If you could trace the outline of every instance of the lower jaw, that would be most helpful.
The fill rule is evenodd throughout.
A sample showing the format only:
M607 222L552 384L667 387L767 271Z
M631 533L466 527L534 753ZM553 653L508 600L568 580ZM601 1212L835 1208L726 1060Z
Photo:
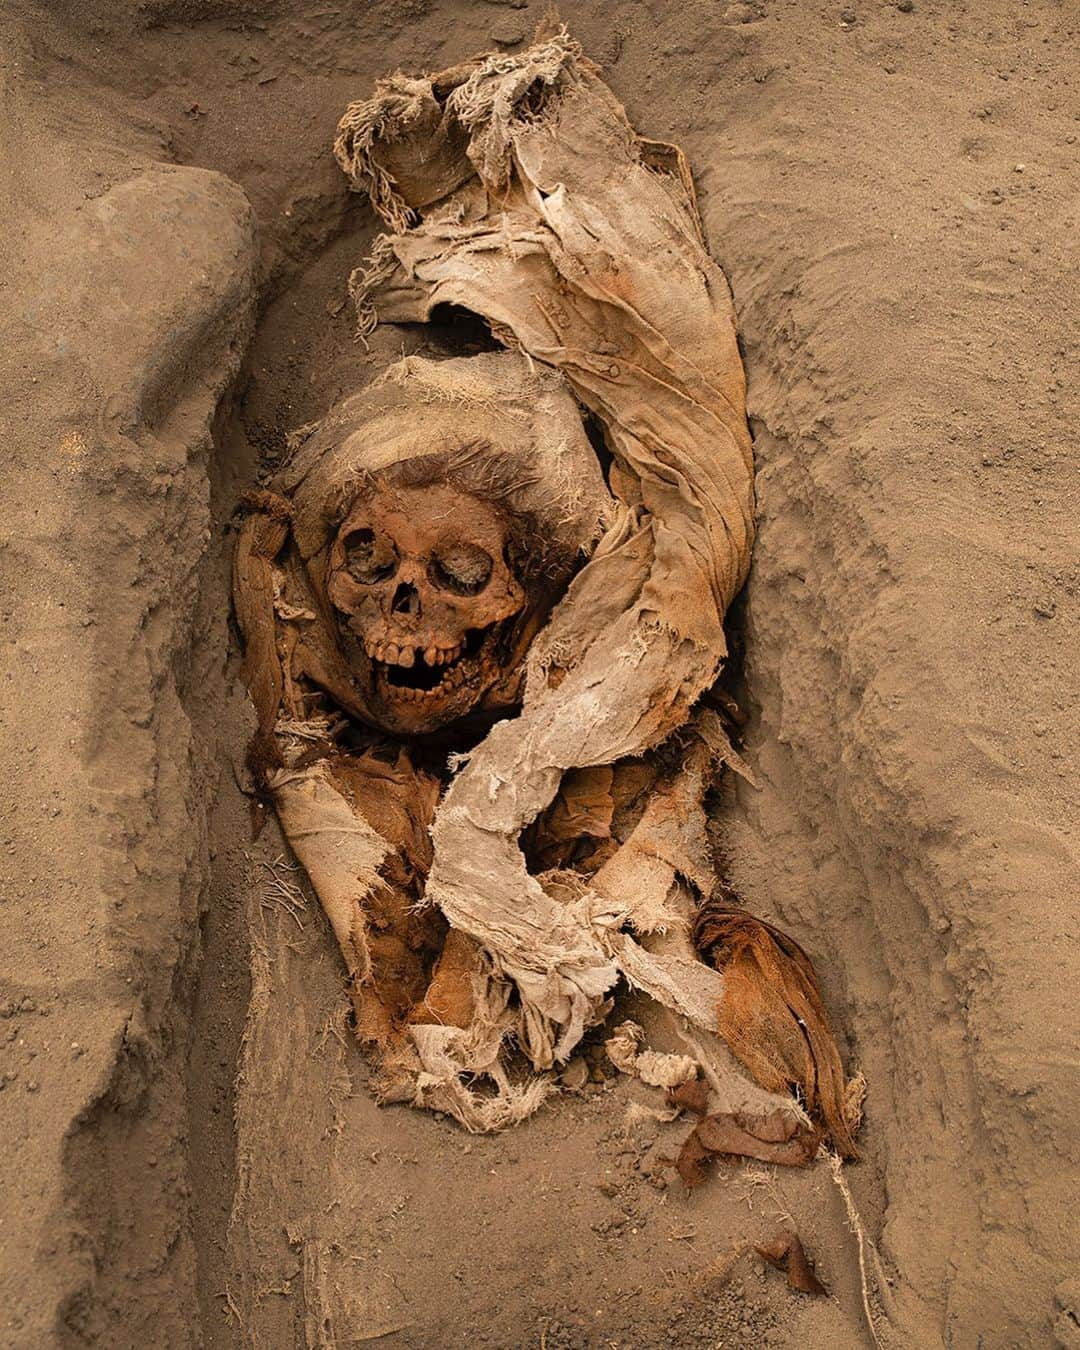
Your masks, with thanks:
M377 675L373 682L373 701L395 730L422 732L435 730L472 712L482 700L485 691L495 673L480 666L469 672L465 679L454 685L441 685L430 691L392 685L384 674Z
M461 701L447 701L436 704L433 699L422 703L410 701L384 701L377 698L370 704L373 720L386 732L402 738L428 736L452 727L477 711L482 702L482 694L475 698Z
M468 696L472 693L471 689L458 687L447 690L424 691L401 687L389 686L385 681L377 681L376 688L380 701L386 706L398 706L420 710L444 706L456 701L455 696Z
M346 659L364 692L361 699L372 725L390 734L404 737L433 734L483 712L488 693L505 680L506 662L498 660L498 654L506 650L510 629L504 624L487 633L479 651L464 658L444 672L444 680L434 690L422 690L406 685L391 684L387 667L369 659L352 633L343 634ZM456 673L458 679L453 683L446 678Z

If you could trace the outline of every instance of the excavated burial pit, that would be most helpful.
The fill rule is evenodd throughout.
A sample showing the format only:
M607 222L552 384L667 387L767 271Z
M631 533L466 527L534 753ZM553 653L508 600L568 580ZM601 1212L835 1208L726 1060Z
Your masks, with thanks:
M379 1110L366 1093L364 1063L350 1035L340 962L330 930L270 818L256 844L251 842L249 805L226 766L212 824L216 858L201 929L202 951L188 1080L199 1301L203 1335L209 1347L238 1345L236 1325L223 1317L222 1294L262 1344L289 1344L296 1334L344 1339L359 1325L400 1345L472 1344L481 1333L498 1343L563 1327L569 1337L670 1335L674 1326L712 1326L709 1300L699 1302L707 1252L727 1251L775 1232L778 1210L789 1210L812 1240L812 1254L837 1300L802 1300L761 1277L752 1259L744 1257L745 1295L724 1288L711 1296L764 1334L771 1326L796 1342L862 1345L857 1253L826 1169L781 1176L762 1203L739 1166L687 1199L662 1166L689 1125L660 1128L646 1113L657 1097L623 1080L590 1085L587 1096L564 1097L506 1136L469 1138L453 1125L404 1108ZM406 350L446 356L488 347L487 335L455 314L433 329L377 329L368 358L352 338L350 313L338 306L344 278L365 245L353 230L334 236L262 315L236 394L220 420L215 508L224 533L222 555L207 581L208 601L226 607L232 507L262 463L273 462L286 430L318 416L336 398ZM239 772L250 723L234 639L216 722L224 764ZM748 811L732 787L717 804L716 839L737 878L748 869L737 857ZM869 1161L854 1176L855 1193L871 1226L879 1207L878 1169ZM737 668L747 610L742 602L732 615L733 664ZM841 1031L846 1021L828 965L822 973ZM798 933L817 956L813 930ZM765 720L756 714L749 733L758 735Z
M733 281L746 346L757 444L760 536L746 603L733 620L745 632L750 754L764 785L723 808L730 869L748 903L799 935L818 961L830 1005L871 1082L865 1162L849 1172L860 1208L877 1236L888 1155L887 1257L897 1257L904 1343L1018 1345L1075 1337L1076 1297L1060 1222L1069 1205L1075 1092L1066 1078L1070 852L1058 768L1045 759L1073 690L1063 677L1068 610L1064 399L1040 394L1041 374L1065 376L1064 306L1067 113L1059 95L1068 45L1054 6L1030 7L1044 41L1019 40L1011 7L995 3L976 14L882 8L838 29L834 17L767 6L769 22L733 22L724 7L577 6L573 25L644 128L681 140L705 188L705 229ZM444 1343L463 1326L526 1342L540 1322L660 1326L655 1277L673 1261L700 1274L751 1212L719 1181L688 1203L650 1212L625 1160L618 1100L567 1102L504 1141L465 1142L449 1128L368 1107L360 1082L340 1111L351 1164L331 1177L320 1113L359 1074L353 1049L338 1055L324 1015L340 1001L340 974L318 914L282 912L259 862L274 862L272 833L250 849L246 801L230 785L246 731L243 695L220 680L227 600L225 548L206 570L197 658L177 678L183 701L149 730L165 731L146 779L172 783L170 833L152 835L164 877L141 887L144 927L109 931L168 1007L116 994L80 928L59 975L89 974L69 1012L80 1043L131 1010L158 1018L115 1045L88 1046L106 1087L58 1064L71 1095L59 1103L46 1076L33 1130L12 1145L21 1181L48 1187L63 1170L66 1212L32 1195L15 1231L17 1294L48 1318L54 1290L81 1289L62 1314L65 1343L126 1341L140 1325L195 1339L184 1186L194 1180L203 1334L211 1346L239 1343L221 1315L243 1226L224 1238L236 1182L273 1157L278 1179L257 1177L267 1228L249 1235L267 1254L257 1284L269 1344L319 1343L321 1244L343 1244L369 1302L352 1310L367 1329ZM177 164L207 165L243 184L259 216L268 273L304 272L263 314L241 413L220 428L215 507L222 526L254 467L254 447L319 414L357 367L340 287L363 242L330 243L343 209L326 148L340 108L385 70L439 65L489 41L490 6L385 3L300 14L295 5L38 6L17 2L10 133L33 190L11 195L20 251L50 219L95 220L133 187L162 191ZM265 1106L297 1129L233 1154L230 1094L248 1000L252 927L259 977L265 953L296 997L263 1048ZM809 1324L828 1312L770 1303L789 1343L842 1344L856 1322L850 1241L832 1248L819 1223L832 1201L814 1183L787 1200L819 1221L815 1257L840 1294L844 1325ZM178 901L168 886L219 776L214 884L207 897L195 1028L185 1025L198 861ZM10 508L56 501L55 446L70 429L45 418L37 479L14 464ZM47 359L36 397L95 430L96 410ZM154 517L161 488L131 444L118 452L136 521ZM60 277L59 331L87 274L80 251L52 250L40 274ZM1012 162L1021 123L1029 169L1002 203L981 205L990 164ZM99 625L101 666L111 677L135 598ZM172 497L199 526L202 460L177 475ZM171 779L189 732L189 715L204 759L182 793ZM190 1151L173 1131L182 1095L176 1079L189 1043ZM153 662L170 640L168 611L130 649ZM32 965L47 921L36 895L26 923ZM148 704L172 695L168 672L153 671ZM725 1334L740 1305L711 1289ZM131 555L121 529L107 555L113 574ZM89 304L95 358L108 310ZM1048 715L1054 736L1034 742L1031 714ZM47 836L28 831L31 878ZM71 1128L61 1168L50 1127ZM137 802L123 824L137 833L149 813ZM647 1219L618 1223L629 1198ZM79 835L67 809L54 829Z

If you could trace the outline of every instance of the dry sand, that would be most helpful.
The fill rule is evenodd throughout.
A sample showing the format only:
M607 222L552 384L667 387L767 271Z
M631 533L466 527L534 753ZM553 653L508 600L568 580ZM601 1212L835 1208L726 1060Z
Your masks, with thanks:
M661 1164L677 1132L651 1121L625 1082L596 1083L503 1138L469 1139L447 1123L373 1106L343 1019L341 973L330 933L311 897L295 915L276 901L268 870L284 849L270 826L253 846L236 773L250 723L226 615L230 518L240 491L283 450L284 434L429 333L379 332L370 360L352 340L344 283L374 231L368 209L348 195L328 150L339 112L390 67L435 68L529 34L543 7L536 1L160 0L41 4L9 0L0 16L4 425L0 592L4 663L0 982L0 1345L33 1346L866 1346L856 1243L827 1170L773 1177L733 1166L688 1199ZM715 829L731 874L752 910L782 923L814 956L849 1056L869 1078L864 1160L846 1172L869 1239L877 1334L885 1346L1080 1346L1076 1245L1077 475L1075 467L1077 11L1052 2L626 3L566 5L565 16L644 133L682 143L696 172L711 248L732 281L745 347L758 466L760 532L750 584L732 616L733 683L750 712L746 752L763 784L719 802ZM776 1230L791 1215L834 1297L801 1298L744 1248Z

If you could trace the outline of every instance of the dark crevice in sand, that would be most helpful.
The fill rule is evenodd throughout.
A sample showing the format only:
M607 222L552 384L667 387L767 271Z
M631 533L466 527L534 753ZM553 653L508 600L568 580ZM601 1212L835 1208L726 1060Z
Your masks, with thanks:
M250 989L245 908L247 865L251 828L248 801L240 790L249 712L238 678L234 626L221 620L228 613L233 533L231 522L237 496L253 479L255 453L236 432L236 408L249 374L247 361L229 397L220 407L214 430L214 462L210 476L214 546L204 567L201 605L215 639L202 696L201 733L216 766L216 795L208 823L210 872L200 900L198 931L199 965L193 991L186 1086L190 1144L191 1215L196 1257L196 1287L202 1335L208 1350L235 1346L237 1330L225 1319L226 1236L235 1185L234 1084Z

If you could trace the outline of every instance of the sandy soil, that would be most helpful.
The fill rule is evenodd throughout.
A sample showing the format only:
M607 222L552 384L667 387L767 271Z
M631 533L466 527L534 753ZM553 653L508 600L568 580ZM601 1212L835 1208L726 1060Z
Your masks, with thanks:
M0 1261L2 1345L436 1346L868 1345L855 1241L827 1172L772 1177L733 1167L689 1199L660 1164L675 1134L647 1117L627 1083L598 1081L504 1138L470 1140L446 1123L373 1107L346 1031L336 949L313 900L288 914L269 883L284 848L271 826L253 846L236 773L249 723L227 619L229 524L238 494L281 453L285 433L427 334L380 331L370 358L353 342L343 285L374 229L328 155L335 119L386 68L436 67L528 34L542 6L451 1L62 4L11 0L3 16L6 331L0 605L6 660L0 740L11 768L1 791L0 1135L5 1141ZM732 280L743 332L759 470L760 533L751 581L732 618L733 682L751 713L746 747L763 787L732 791L715 820L728 869L754 911L782 922L813 954L850 1055L870 1079L864 1158L847 1176L882 1272L872 1309L883 1345L1077 1346L1075 1048L1077 474L1068 454L1075 405L1076 13L1054 3L654 4L567 5L565 14L643 132L682 143L696 171L711 248ZM744 1249L773 1230L791 1214L833 1297L802 1299Z

